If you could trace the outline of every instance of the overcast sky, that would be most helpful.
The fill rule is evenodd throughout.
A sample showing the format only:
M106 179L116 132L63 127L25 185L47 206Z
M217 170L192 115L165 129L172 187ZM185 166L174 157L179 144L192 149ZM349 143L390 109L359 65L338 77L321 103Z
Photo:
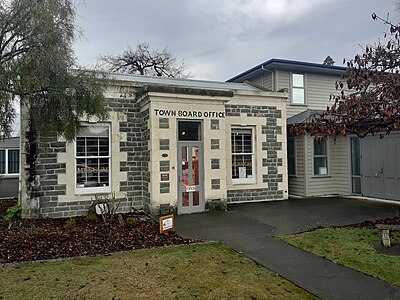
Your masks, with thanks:
M95 63L100 54L120 54L130 45L134 46L140 42L148 42L154 48L162 49L166 47L177 57L184 60L192 78L224 81L256 65L272 58L278 58L320 63L329 55L336 61L336 65L342 65L343 58L351 58L363 50L358 46L377 42L388 28L380 22L372 21L371 14L375 12L386 19L387 12L396 24L399 20L399 14L396 10L396 1L390 0L210 0L76 0L78 10L77 25L84 31L84 38L78 38L74 45L79 64L87 66Z

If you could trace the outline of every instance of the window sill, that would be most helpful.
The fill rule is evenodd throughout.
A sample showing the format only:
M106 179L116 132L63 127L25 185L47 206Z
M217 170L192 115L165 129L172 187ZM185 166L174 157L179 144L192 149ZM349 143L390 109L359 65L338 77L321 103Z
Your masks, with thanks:
M89 188L76 188L75 191L75 195L79 196L80 195L100 194L107 193L111 193L111 187L107 187L91 188L87 187Z
M1 180L2 179L4 179L11 178L9 179L14 178L19 178L19 174L0 174L0 182Z
M307 107L307 104L294 103L290 103L291 106L298 106L303 107Z
M331 175L327 174L329 175L312 175L311 178L331 178Z
M254 181L252 181L236 182L232 180L232 184L233 186L246 185L252 185L256 184L256 183L255 179Z

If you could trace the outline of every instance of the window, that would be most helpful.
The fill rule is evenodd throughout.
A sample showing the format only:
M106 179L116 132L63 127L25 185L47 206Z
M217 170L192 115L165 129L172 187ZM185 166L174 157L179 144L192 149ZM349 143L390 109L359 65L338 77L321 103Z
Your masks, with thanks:
M5 175L18 175L19 173L19 150L15 149L1 149L0 152L0 174Z
M292 74L292 104L305 104L305 98L304 79L304 75L302 74Z
M295 149L295 139L293 138L289 138L288 141L288 175L292 175L292 176L296 175L296 168Z
M360 141L358 137L352 137L351 139L350 137L351 145L351 165L352 187L352 193L355 194L361 194L361 181L360 160Z
M328 165L327 146L327 142L325 141L320 141L314 140L314 175L328 175Z
M200 141L202 140L201 135L201 122L189 121L179 121L178 124L178 135L179 141Z
M76 138L76 190L82 193L103 192L108 192L111 190L110 185L110 130L108 125L90 125L86 126L82 126L79 133Z
M254 182L254 157L253 134L253 130L250 128L232 128L231 135L232 166L232 177L233 183L247 183Z

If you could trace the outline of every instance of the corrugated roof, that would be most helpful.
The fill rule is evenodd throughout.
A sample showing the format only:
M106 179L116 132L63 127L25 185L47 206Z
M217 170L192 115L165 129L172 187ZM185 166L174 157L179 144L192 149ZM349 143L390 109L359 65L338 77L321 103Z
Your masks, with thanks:
M309 123L313 118L318 116L322 114L325 111L321 110L316 110L308 109L287 119L287 125L291 125L301 123Z
M183 79L163 77L158 77L138 75L111 73L106 74L112 79L117 80L140 83L144 84L157 85L162 85L182 87L198 88L205 89L235 90L250 91L261 91L257 88L243 83L241 83L210 81L189 79Z
M342 74L346 71L347 67L337 66L333 66L315 63L282 59L277 59L273 58L243 72L227 80L227 82L242 82L247 79L251 77L256 75L256 72L263 72L262 68L272 70L276 69L297 71L304 72L312 72L317 73L338 75Z

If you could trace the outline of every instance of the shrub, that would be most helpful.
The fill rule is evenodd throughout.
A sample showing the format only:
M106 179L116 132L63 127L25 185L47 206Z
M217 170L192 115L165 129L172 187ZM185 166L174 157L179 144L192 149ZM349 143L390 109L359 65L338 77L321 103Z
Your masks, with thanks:
M7 209L6 213L3 218L7 223L8 221L8 229L10 229L14 223L16 221L21 219L21 212L22 210L20 205L18 204L13 206L12 206Z
M139 220L137 219L139 218L133 217L128 217L126 220L126 224L127 226L133 228L131 227L136 227L137 224Z
M97 220L97 216L96 213L92 213L92 212L88 214L85 219L87 222L95 222Z
M76 227L76 223L75 219L70 218L69 221L68 219L64 225L64 228L68 230L72 230Z

